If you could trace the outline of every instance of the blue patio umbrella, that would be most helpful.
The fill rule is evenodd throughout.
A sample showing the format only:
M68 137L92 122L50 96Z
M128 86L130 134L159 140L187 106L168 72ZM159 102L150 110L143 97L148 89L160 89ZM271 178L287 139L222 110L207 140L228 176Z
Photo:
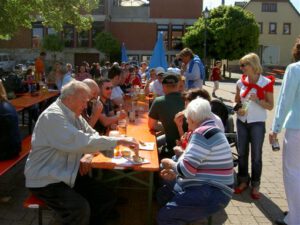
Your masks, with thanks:
M128 62L128 57L126 51L125 44L123 41L121 51L121 62Z
M167 59L166 61L166 56L164 47L163 36L163 32L159 32L157 41L151 57L150 59L149 68L152 68L163 67L166 71L168 67Z

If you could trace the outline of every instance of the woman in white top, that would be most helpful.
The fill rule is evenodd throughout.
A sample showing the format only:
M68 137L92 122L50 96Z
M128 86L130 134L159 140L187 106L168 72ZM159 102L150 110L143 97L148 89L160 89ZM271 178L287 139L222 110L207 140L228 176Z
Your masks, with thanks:
M239 157L238 174L238 178L239 186L235 188L235 193L239 194L246 190L250 181L251 181L251 197L254 199L260 199L259 189L262 170L262 149L265 133L265 122L267 115L266 110L272 110L273 106L273 93L274 77L265 77L261 75L262 69L259 57L254 53L250 53L240 59L240 67L243 73L242 77L237 82L237 86L235 98L235 102L240 103L244 106L237 111L237 126L238 148ZM251 178L248 172L249 145L251 142Z

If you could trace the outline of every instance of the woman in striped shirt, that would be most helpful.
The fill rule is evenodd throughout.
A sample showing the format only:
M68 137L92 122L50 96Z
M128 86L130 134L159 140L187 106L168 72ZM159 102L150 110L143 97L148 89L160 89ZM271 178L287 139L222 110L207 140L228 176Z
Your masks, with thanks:
M229 144L224 134L215 124L211 117L211 110L209 102L201 98L197 98L189 103L185 112L189 128L193 132L185 151L176 163L170 159L163 159L162 162L163 169L160 175L165 179L170 181L176 179L173 190L165 193L165 196L168 196L167 203L160 209L157 219L159 225L165 225L170 224L174 225L188 223L205 218L214 213L224 208L229 202L232 196L233 176L233 162Z

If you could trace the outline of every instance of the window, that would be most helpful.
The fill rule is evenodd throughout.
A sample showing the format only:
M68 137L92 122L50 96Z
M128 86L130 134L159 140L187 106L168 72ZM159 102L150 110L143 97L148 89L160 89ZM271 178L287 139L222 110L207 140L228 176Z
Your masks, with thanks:
M165 50L168 50L169 48L169 44L168 46L169 40L169 29L168 25L158 25L157 28L157 38L159 34L159 32L161 32L162 30L163 34L164 44Z
M185 34L188 30L188 28L194 26L192 25L185 25Z
M277 24L275 23L269 23L269 34L276 34L277 32Z
M128 55L128 58L129 62L136 62L138 65L139 60L139 56L137 55Z
M283 34L289 35L290 33L291 35L291 23L284 23L283 26Z
M151 55L142 55L141 58L141 62L144 62L142 61L149 63L150 61Z
M170 63L175 64L173 65L178 66L177 59L176 55L170 55Z
M172 40L171 46L172 50L181 50L183 47L182 41L183 31L183 26L181 25L172 25L171 42Z
M56 35L54 34L58 34L58 32L52 28L48 28L47 31L48 36L49 35L52 34Z
M92 25L92 45L95 46L95 39L98 33L103 32L104 30L104 23L102 22L94 22Z
M43 25L39 22L38 23L34 23L32 26L32 48L39 48L41 46L43 37L44 37L44 29Z
M262 12L277 12L277 3L262 3Z
M258 22L259 29L259 33L262 34L263 32L263 23L262 22Z
M89 47L89 31L83 31L79 33L78 32L77 39L77 47Z
M74 46L74 28L71 26L65 26L63 31L63 35L64 39L65 47L69 47L73 48Z

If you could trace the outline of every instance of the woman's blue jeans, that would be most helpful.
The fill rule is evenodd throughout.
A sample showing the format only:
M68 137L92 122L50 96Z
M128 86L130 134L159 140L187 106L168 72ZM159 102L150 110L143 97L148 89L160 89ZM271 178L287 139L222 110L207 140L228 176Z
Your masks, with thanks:
M237 119L237 132L238 152L239 156L238 173L238 179L239 183L248 183L250 180L250 176L248 172L249 144L251 144L251 183L252 187L259 187L261 178L262 168L262 150L265 134L265 122L255 122L251 123L243 122Z
M157 217L158 225L181 225L189 223L206 218L214 213L219 211L227 206L231 198L227 195L223 193L220 189L209 185L205 185L190 187L182 189L176 184L173 191L169 188L170 192L165 194L170 197L170 198L166 205L160 209Z

